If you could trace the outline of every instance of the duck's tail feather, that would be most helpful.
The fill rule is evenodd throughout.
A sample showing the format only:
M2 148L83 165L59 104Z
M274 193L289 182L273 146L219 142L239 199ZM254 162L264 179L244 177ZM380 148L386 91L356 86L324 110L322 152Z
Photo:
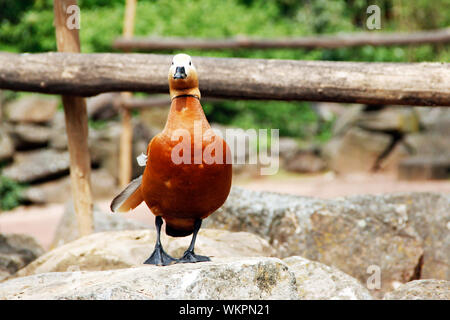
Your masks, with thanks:
M110 208L114 213L121 212L126 212L137 207L143 201L142 190L141 192L142 175L130 182L124 190L120 194L115 197L111 203Z

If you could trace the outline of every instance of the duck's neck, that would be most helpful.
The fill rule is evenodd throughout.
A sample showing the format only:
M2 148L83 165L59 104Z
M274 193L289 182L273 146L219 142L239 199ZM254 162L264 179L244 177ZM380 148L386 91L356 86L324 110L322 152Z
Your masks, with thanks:
M186 129L190 131L194 129L195 121L200 121L201 125L204 130L211 128L207 120L200 102L199 98L195 96L184 93L183 95L176 96L172 98L171 106L165 128L164 130L167 131L167 130L171 131L179 129Z
M201 95L199 90L198 87L195 87L187 89L174 89L171 85L170 88L170 97L172 100L177 97L189 95L197 97L199 100L201 97Z

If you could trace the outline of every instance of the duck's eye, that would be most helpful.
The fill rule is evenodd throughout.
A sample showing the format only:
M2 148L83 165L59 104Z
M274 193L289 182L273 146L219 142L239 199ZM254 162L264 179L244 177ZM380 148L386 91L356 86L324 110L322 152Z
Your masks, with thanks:
M170 63L173 65L174 65L174 62Z
M189 63L190 67L192 64L191 60Z

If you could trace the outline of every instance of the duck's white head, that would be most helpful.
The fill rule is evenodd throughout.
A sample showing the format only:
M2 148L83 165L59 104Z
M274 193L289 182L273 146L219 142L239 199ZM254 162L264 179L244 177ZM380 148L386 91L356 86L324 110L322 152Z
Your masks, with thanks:
M170 67L168 76L170 91L171 98L180 95L194 95L200 98L200 93L198 87L198 77L196 69L194 65L190 56L186 54L181 53L174 56Z

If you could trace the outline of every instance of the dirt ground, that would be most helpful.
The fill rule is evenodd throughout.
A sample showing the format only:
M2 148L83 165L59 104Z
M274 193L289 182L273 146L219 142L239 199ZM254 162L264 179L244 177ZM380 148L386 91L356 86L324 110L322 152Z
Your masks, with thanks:
M287 175L283 174L255 179L235 179L234 185L241 186L252 190L276 192L323 198L330 198L361 194L376 194L400 192L435 192L450 193L450 180L434 181L399 181L393 176L382 174L356 174L343 177L330 173L317 175ZM64 204L51 204L43 206L24 206L8 212L0 213L0 233L21 233L28 234L36 238L44 248L49 248L58 223L64 211ZM153 217L149 212L145 204L142 204L132 212L122 214L127 218L138 220L153 226ZM113 214L109 208L110 198L95 202L102 211Z

